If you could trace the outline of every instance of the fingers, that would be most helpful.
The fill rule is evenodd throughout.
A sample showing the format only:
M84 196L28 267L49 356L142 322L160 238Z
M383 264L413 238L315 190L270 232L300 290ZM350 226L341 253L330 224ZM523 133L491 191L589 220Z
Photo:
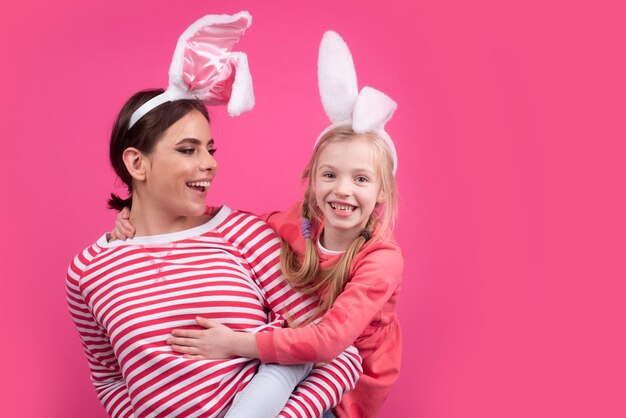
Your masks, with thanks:
M176 345L176 346L197 347L199 343L200 342L196 339L192 338L177 338L171 337L173 338L167 338L166 343L173 346Z
M172 350L179 353L184 354L186 354L198 356L199 350L195 347L184 346L180 345L174 345L171 345Z
M195 318L196 322L201 326L208 329L217 327L221 326L223 326L219 323L199 316Z
M121 219L118 217L115 222L115 230L122 240L128 238L133 238L135 234L134 228L127 220Z
M198 339L202 337L203 335L203 331L201 330L176 329L175 329L173 330L172 330L171 334L176 337L181 337L193 339Z
M115 223L115 228L116 234L118 238L124 240L128 238L133 238L135 234L135 229L132 225L129 220L130 212L128 208L123 208L121 212L116 216Z
M194 355L186 354L182 356L184 358L192 360L206 360L207 358L201 355Z
M186 354L182 356L184 357L184 358L192 360L201 360L206 359L204 356L200 355L190 355Z
M119 231L119 230L116 226L116 228L112 230L109 234L107 238L107 242L111 242L116 240L120 240L124 241L128 238L132 238L132 236L128 237Z

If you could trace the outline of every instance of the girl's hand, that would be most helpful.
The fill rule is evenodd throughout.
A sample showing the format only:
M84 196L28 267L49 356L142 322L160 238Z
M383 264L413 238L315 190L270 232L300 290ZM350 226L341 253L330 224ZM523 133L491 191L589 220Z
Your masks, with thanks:
M110 241L116 240L118 239L124 241L127 239L134 237L136 232L134 226L129 222L130 210L127 208L123 208L118 214L115 221L115 226L110 235Z
M236 355L233 349L234 345L233 342L236 332L225 326L217 322L201 317L196 317L196 323L207 329L201 330L182 330L176 329L172 331L173 337L167 339L166 343L172 346L173 351L184 354L185 358L197 360L198 359L220 359L231 358Z

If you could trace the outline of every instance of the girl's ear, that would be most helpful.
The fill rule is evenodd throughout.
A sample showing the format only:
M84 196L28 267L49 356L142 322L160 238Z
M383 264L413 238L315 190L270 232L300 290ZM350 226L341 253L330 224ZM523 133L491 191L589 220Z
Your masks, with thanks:
M385 195L384 190L382 187L379 191L376 202L378 203L376 204L380 204L385 202Z
M145 181L146 177L146 166L148 162L145 156L142 152L137 149L133 147L128 147L130 148L125 149L122 156L125 165L129 173L135 180L140 181Z

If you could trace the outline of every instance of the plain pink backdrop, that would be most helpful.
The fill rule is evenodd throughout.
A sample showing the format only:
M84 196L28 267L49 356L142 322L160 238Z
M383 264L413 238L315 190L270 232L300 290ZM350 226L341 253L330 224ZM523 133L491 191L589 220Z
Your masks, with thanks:
M625 14L620 2L522 1L280 1L179 0L111 1L4 1L0 18L2 60L0 146L3 207L1 248L2 416L70 418L105 416L90 385L86 361L65 306L64 272L73 255L111 227L114 214L104 208L107 194L118 189L107 159L108 133L115 115L129 94L146 87L165 87L168 65L178 35L200 15L250 10L254 22L238 48L248 53L257 97L256 109L234 120L221 111L212 112L220 169L208 201L257 212L288 207L300 194L299 176L317 134L327 123L319 101L316 82L316 51L324 29L338 30L352 48L361 87L368 84L390 94L400 105L388 127L399 152L400 221L396 233L407 259L399 312L405 333L403 371L381 417L467 418L534 417L626 417L624 341L626 273L625 217Z

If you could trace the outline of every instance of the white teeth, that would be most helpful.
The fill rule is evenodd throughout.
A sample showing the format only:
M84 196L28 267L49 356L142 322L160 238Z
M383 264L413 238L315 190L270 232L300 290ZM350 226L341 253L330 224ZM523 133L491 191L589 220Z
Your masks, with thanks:
M186 184L189 186L194 187L205 187L205 188L210 186L210 182L208 181L198 181L194 182L190 182Z
M355 210L357 208L355 207L350 205L346 205L335 203L330 203L331 207L336 210L348 212L351 212Z

